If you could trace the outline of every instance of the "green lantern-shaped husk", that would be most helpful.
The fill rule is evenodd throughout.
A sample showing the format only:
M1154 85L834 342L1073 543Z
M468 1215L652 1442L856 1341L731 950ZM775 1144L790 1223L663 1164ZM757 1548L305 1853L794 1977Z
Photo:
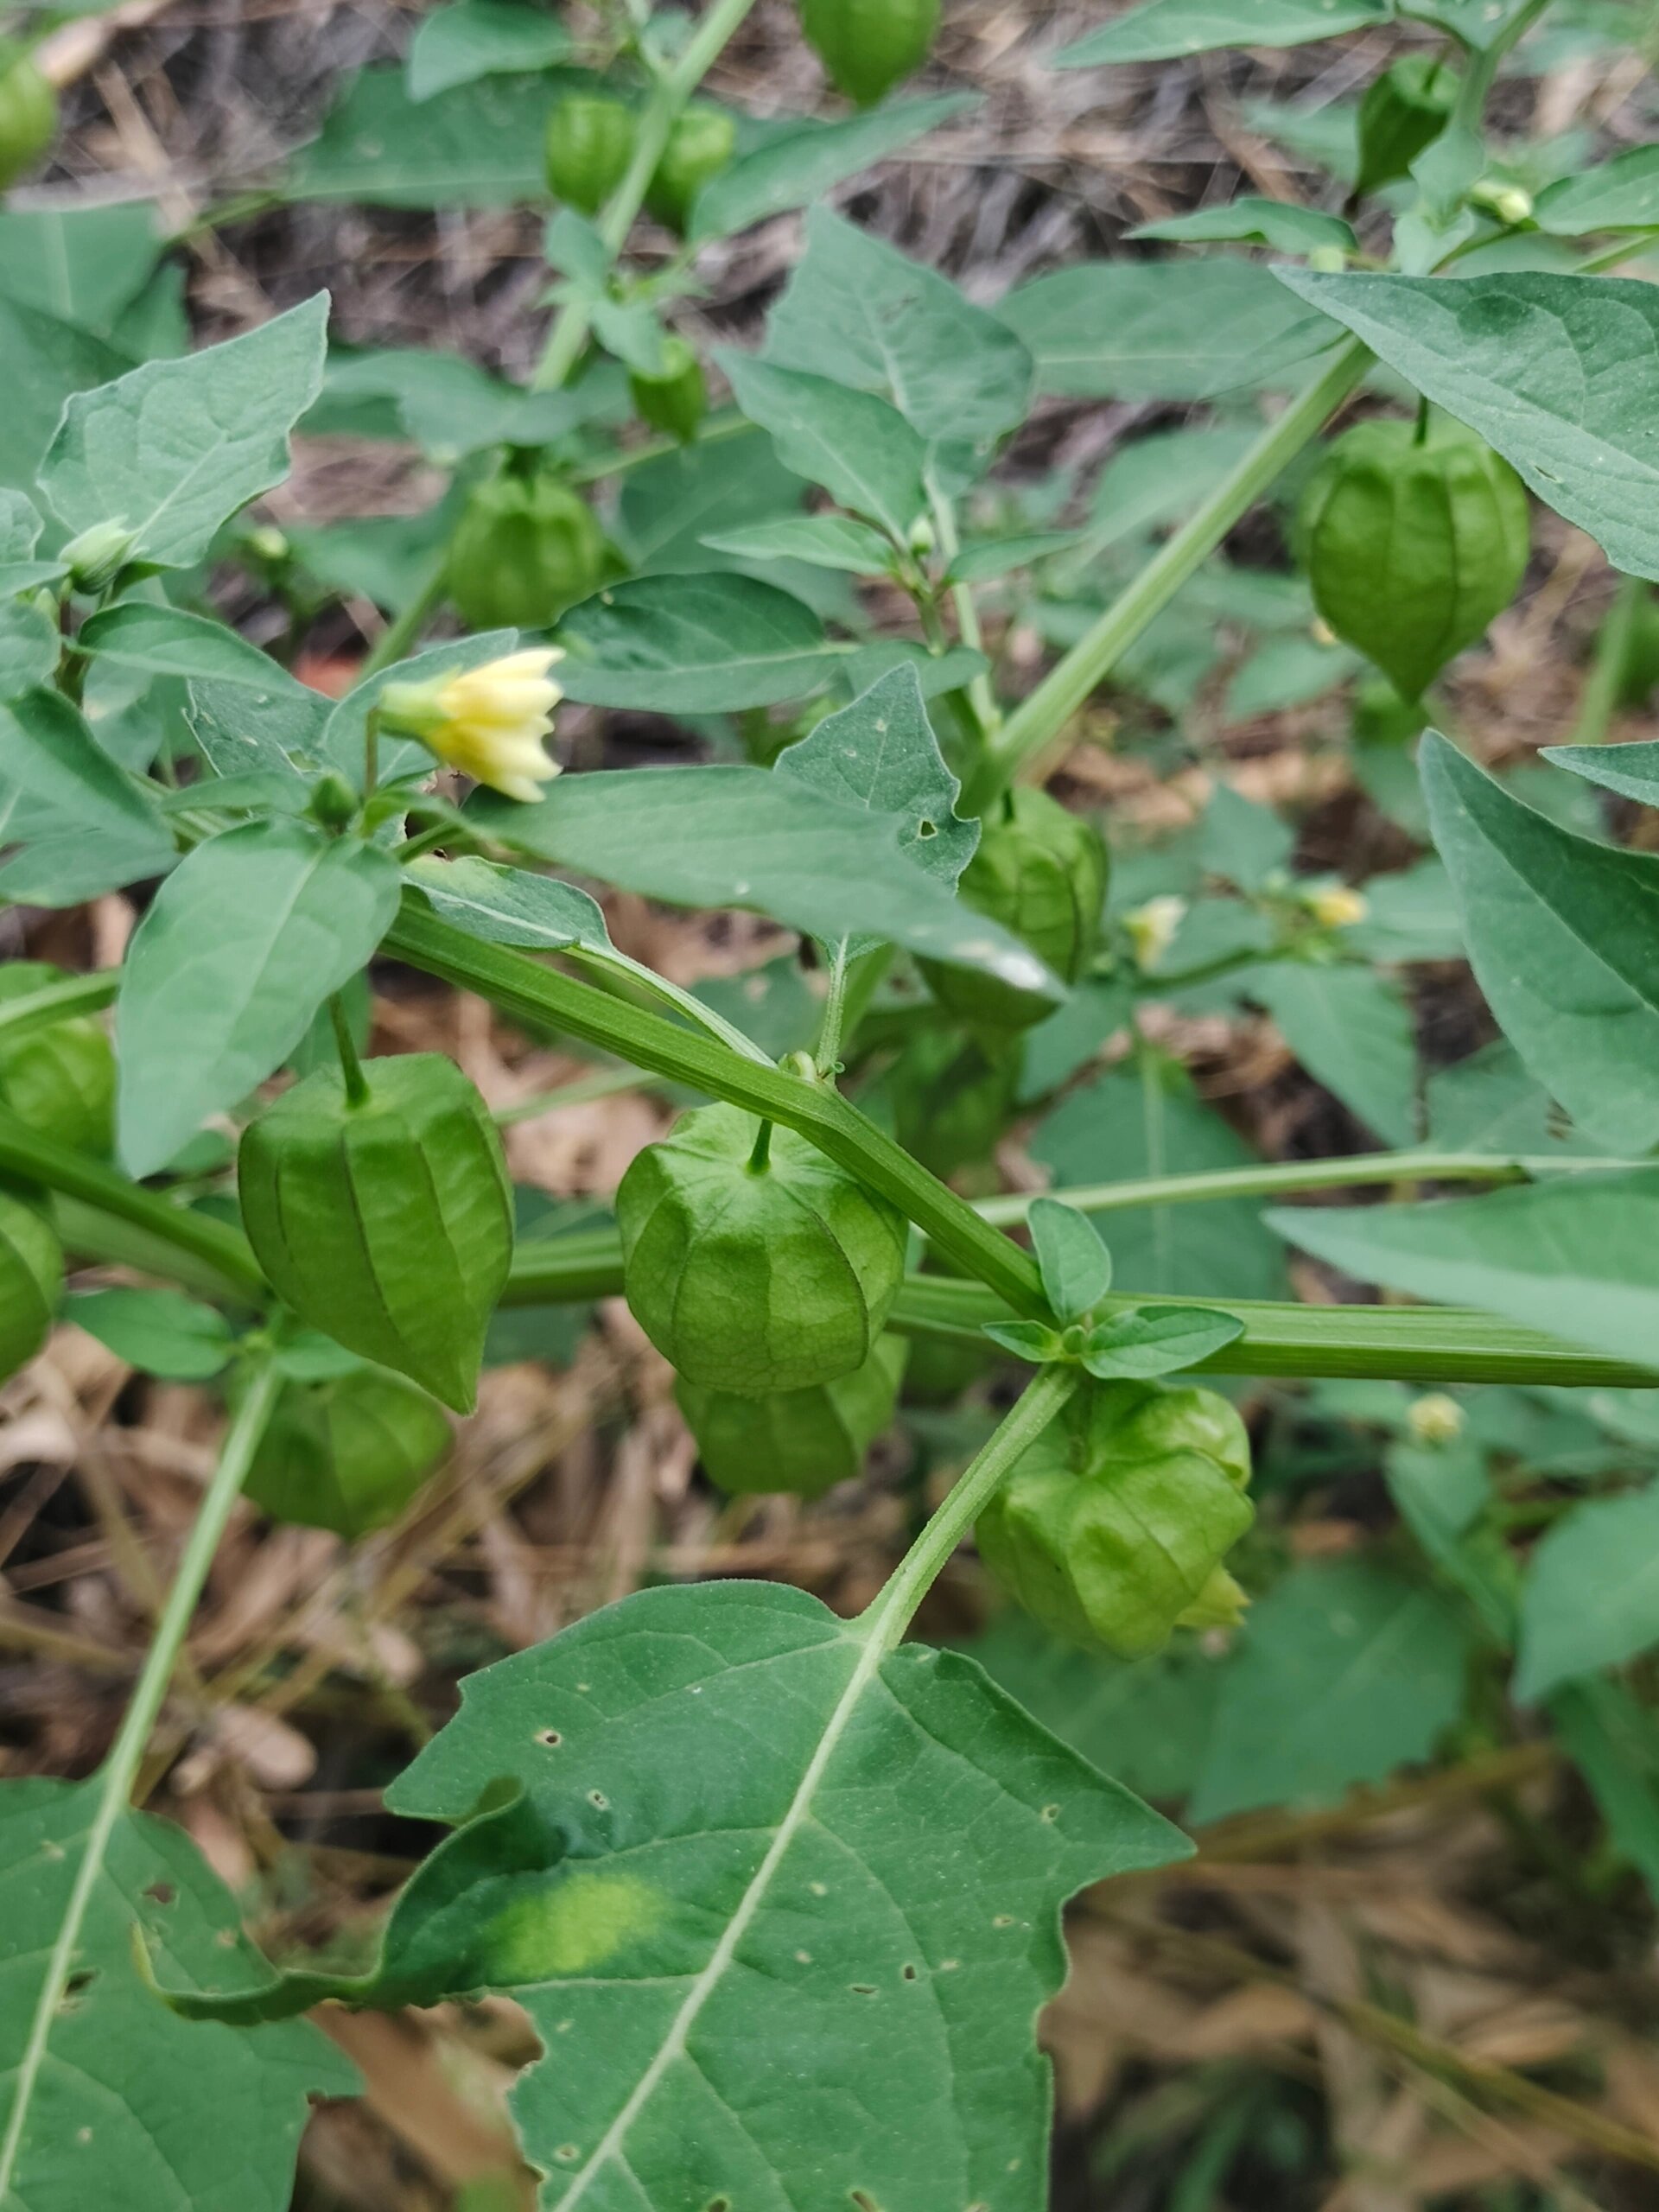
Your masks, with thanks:
M1335 441L1307 483L1298 509L1297 539L1319 612L1338 636L1373 660L1407 700L1414 700L1456 654L1477 639L1514 596L1525 571L1529 545L1529 514L1524 486L1511 467L1464 426L1437 414L1422 434L1406 421L1379 421L1360 423Z
M887 1078L886 1089L892 1101L896 1136L907 1151L934 1174L947 1179L966 1166L987 1163L1013 1115L1023 1051L1023 1041L1015 1034L963 1039L959 1033L932 1029L909 1042Z
M790 1493L810 1500L860 1473L870 1445L892 1421L907 1349L902 1338L885 1333L862 1366L826 1384L756 1397L677 1382L676 1396L697 1442L700 1458L710 1478L728 1494Z
M962 899L1023 940L1064 982L1073 982L1084 972L1096 948L1109 870L1105 848L1095 827L1033 786L1015 786L985 819L980 842L958 885ZM978 972L925 960L920 966L936 998L953 1014L976 1026L1006 1030L1027 1027L1053 1012L1052 1001Z
M0 39L0 192L8 188L28 173L51 146L57 131L59 115L57 94L26 49L12 41Z
M544 147L544 166L548 186L556 199L588 217L597 214L623 179L631 160L637 131L633 111L621 101L606 95L570 93L556 101L548 118Z
M629 379L631 397L641 421L683 444L694 439L707 407L707 389L702 365L688 344L672 334L663 340L661 369L653 374L633 372Z
M1177 1625L1214 1626L1236 1619L1244 1599L1220 1562L1254 1518L1248 1497L1249 1447L1242 1421L1225 1400L1208 1390L1118 1382L1093 1386L1027 1450L976 1525L980 1552L995 1578L1028 1612L1067 1640L1132 1659L1160 1649Z
M512 1247L512 1203L499 1137L480 1095L457 1067L442 1054L379 1058L366 1064L367 1099L353 1104L337 1071L323 1068L292 1087L251 1125L242 1139L238 1177L244 1222L258 1261L279 1294L301 1319L363 1357L410 1376L458 1412L472 1409L487 1322L506 1278Z
M450 1428L442 1411L426 1393L393 1374L365 1369L315 1383L291 1383L283 1390L254 1458L245 1485L246 1495L272 1516L285 1522L325 1529L348 1538L356 1538L397 1518L450 1446Z
M756 1158L761 1123L736 1107L718 1104L687 1114L667 1139L647 1147L632 1163L616 1194L628 1304L653 1344L692 1385L751 1396L807 1389L850 1374L868 1358L901 1283L907 1224L899 1209L860 1185L802 1137L779 1125Z
M1386 183L1408 176L1413 161L1444 131L1455 104L1459 81L1457 73L1432 55L1409 55L1395 62L1372 82L1361 102L1357 116L1358 164L1354 188L1357 194L1370 194Z
M729 112L706 104L692 103L682 113L674 124L663 155L647 188L645 204L652 215L665 226L683 235L686 232L696 196L730 162L735 144L735 122Z
M28 1126L79 1151L106 1154L112 1142L116 1073L113 1052L101 1024L88 1016L72 1016L16 1038L0 1030L0 1096ZM29 996L68 979L65 972L47 963L16 961L0 968L0 1001Z
M804 35L820 58L836 88L861 105L871 105L923 64L931 49L940 19L940 0L800 0Z
M446 571L448 595L467 625L475 630L545 628L570 607L598 589L608 572L608 547L598 518L575 491L549 471L525 475L506 473L478 485L469 495L450 546Z
M40 1350L48 1332L62 1293L64 1268L62 1253L57 1234L43 1207L12 1188L0 1186L0 1381L11 1376Z

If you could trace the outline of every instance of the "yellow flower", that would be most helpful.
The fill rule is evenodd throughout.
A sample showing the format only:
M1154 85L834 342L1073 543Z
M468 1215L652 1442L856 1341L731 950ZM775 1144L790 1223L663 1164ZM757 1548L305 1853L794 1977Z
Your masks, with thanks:
M1360 893L1347 886L1338 884L1324 887L1306 893L1305 901L1308 912L1323 927L1335 929L1353 925L1363 920L1369 912L1368 902Z
M553 709L563 694L547 672L563 655L553 648L528 648L488 663L421 683L387 684L380 697L382 727L418 737L441 760L521 803L533 803L541 797L541 786L560 772L543 744L551 729Z
M1130 939L1136 963L1143 971L1153 969L1168 949L1187 911L1187 900L1173 893L1153 898L1123 915L1123 924Z
M1462 1433L1465 1420L1463 1410L1455 1401L1443 1393L1430 1393L1416 1399L1408 1410L1408 1420L1412 1436L1421 1444L1440 1445L1453 1441Z

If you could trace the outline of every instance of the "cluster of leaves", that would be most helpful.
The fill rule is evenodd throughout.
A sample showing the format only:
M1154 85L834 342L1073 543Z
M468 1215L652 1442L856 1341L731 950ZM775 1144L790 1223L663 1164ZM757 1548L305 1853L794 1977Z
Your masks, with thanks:
M1659 1772L1646 1706L1621 1671L1658 1643L1650 1485L1567 1502L1522 1574L1509 1541L1515 1426L1560 1382L1599 1386L1586 1409L1555 1408L1560 1465L1645 1477L1656 1447L1643 1409L1658 1289L1652 918L1658 861L1606 841L1596 789L1659 796L1653 747L1554 749L1550 766L1496 779L1434 733L1424 691L1507 602L1525 564L1529 492L1652 581L1659 308L1652 286L1595 272L1659 233L1659 164L1645 151L1567 174L1560 148L1491 146L1484 94L1542 1L1413 11L1434 65L1396 63L1355 111L1321 116L1339 213L1247 198L1150 233L1223 253L1090 263L1035 277L992 308L818 205L835 186L963 111L957 98L883 98L924 57L937 11L809 0L804 26L838 86L876 105L831 119L765 124L692 99L743 9L619 10L594 50L518 0L454 0L423 18L405 66L370 69L274 189L401 208L540 202L558 312L527 390L441 352L350 353L315 300L194 354L142 208L0 213L0 331L19 396L0 420L0 899L68 908L112 889L144 911L118 976L32 978L0 1005L0 1340L16 1364L40 1342L61 1287L60 1243L177 1287L73 1293L66 1310L152 1373L221 1382L236 1410L200 1541L110 1765L76 1785L8 1784L0 1798L15 1968L0 1999L0 2201L282 2202L306 2095L345 2087L339 2062L291 2016L322 1999L395 2005L510 1988L551 2053L518 2097L546 2202L994 2207L1040 2201L1047 2075L1031 2042L1063 1968L1059 1907L1081 1884L1158 1863L1179 1836L1090 1762L1202 1818L1319 1799L1423 1757L1510 1655L1596 1794L1618 1852L1659 1882ZM992 1342L1040 1369L866 1615L766 1584L649 1591L468 1686L461 1713L396 1788L397 1809L454 1825L397 1902L378 1965L359 1976L274 1974L185 1840L125 1806L221 1516L244 1483L265 1510L355 1534L411 1496L466 1410L498 1306L626 1287L697 1427L759 1452L736 1487L817 1487L854 1466L892 1407L903 1331L919 1353L990 1359ZM1370 1422L1403 1528L1433 1581L1398 1558L1284 1573L1223 1657L1182 1641L1130 1669L1008 1623L976 1658L900 1643L928 1582L1067 1408L1193 1368L1324 1377L1302 1417ZM1298 873L1294 836L1224 782L1175 841L1103 855L1084 827L1031 786L1071 714L1109 673L1125 702L1127 741L1163 742L1230 659L1224 715L1253 715L1348 683L1367 663L1354 731L1357 773L1418 849L1363 890ZM486 1110L458 1071L420 1058L362 1064L367 975L386 954L721 1103L652 1151L618 1228L521 1238ZM1276 1186L1139 1027L1147 1001L1262 1010L1357 1122L1394 1149L1326 1179L1509 1182L1497 1193L1401 1205L1258 1211ZM552 870L692 908L748 908L797 931L828 978L821 1000L792 962L743 1004L666 982L612 944L594 898ZM491 773L531 666L574 702L656 715L693 734L711 759L569 778L528 800ZM296 429L414 443L449 480L414 520L276 530L247 511L286 469ZM1386 0L1154 0L1058 57L1064 67L1158 60L1238 42L1293 44L1389 20ZM728 404L671 327L701 245L809 207L802 253L760 343L712 361ZM386 627L337 702L213 611L210 585L237 563L303 638L332 599L367 599ZM1039 398L1204 408L1117 453L1090 486L995 474ZM1217 549L1367 377L1386 408L1404 386L1420 406L1338 441L1308 483L1297 571L1248 569ZM1466 951L1507 1043L1423 1084L1402 971ZM1208 1592L1249 1512L1224 1452L1160 1478L1158 1510L1212 1502L1144 1649ZM992 1150L1014 1117L1069 1196L1030 1210L1034 1256L938 1178L984 1195ZM1299 1309L1285 1300L1289 1243L1350 1275L1478 1313ZM71 1023L114 1001L115 1100L66 1057ZM1035 690L1007 706L992 646L1033 630L1059 657ZM1390 1376L1512 1385L1434 1428ZM1131 1561L1162 1535L1103 1461L1112 1540ZM842 1454L791 1478L789 1454L832 1428ZM624 257L647 207L677 243ZM460 805L433 772L480 769Z

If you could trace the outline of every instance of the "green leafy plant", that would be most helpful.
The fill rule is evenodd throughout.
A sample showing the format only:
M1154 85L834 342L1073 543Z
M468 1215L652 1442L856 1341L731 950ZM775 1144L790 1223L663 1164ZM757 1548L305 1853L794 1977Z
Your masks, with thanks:
M1389 1491L1429 1573L1344 1560L1272 1573L1238 1410L1187 1375L1590 1389L1619 1407L1656 1383L1659 860L1563 820L1597 791L1659 799L1652 748L1562 747L1540 808L1436 732L1435 682L1520 588L1535 499L1590 534L1627 577L1658 581L1654 287L1601 272L1659 236L1647 156L1525 190L1488 137L1487 97L1545 4L1414 10L1433 48L1391 61L1365 94L1340 210L1248 198L1142 235L1274 253L1089 263L1039 276L991 308L822 206L825 193L960 111L957 99L887 97L928 56L938 7L803 0L802 31L860 112L761 125L699 95L749 6L612 10L607 31L461 0L423 17L406 67L363 72L275 189L392 207L543 203L553 317L524 388L444 353L330 352L323 297L201 352L144 359L89 226L62 315L12 298L26 397L0 430L0 898L50 910L130 888L143 907L123 965L81 975L20 963L0 985L0 1363L15 1372L62 1313L141 1370L225 1393L226 1438L118 1738L90 1780L0 1782L0 1888L27 1939L0 1990L0 2204L193 2205L283 2202L307 2095L346 2092L349 2070L297 2013L511 1991L543 2041L514 2109L546 2205L1010 2212L1041 2201L1050 2092L1033 2018L1065 1975L1059 1910L1080 1886L1179 1856L1181 1834L1028 1713L974 1656L906 1638L965 1537L1037 1624L1141 1669L1113 1699L1187 1699L1198 1631L1229 1654L1179 1732L1196 1819L1325 1797L1427 1754L1459 1714L1471 1653L1508 1666L1587 1777L1618 1853L1659 1884L1654 1783L1618 1747L1647 1716L1621 1670L1659 1644L1651 1486L1573 1503L1522 1566L1481 1465L1458 1460L1459 1408L1390 1431ZM812 1498L861 1471L911 1370L1038 1370L981 1408L975 1450L855 1619L778 1583L647 1588L483 1674L387 1802L453 1829L401 1891L371 1969L264 1963L192 1844L130 1802L203 1582L236 1502L353 1538L406 1506L470 1408L497 1314L620 1294L661 1355L714 1482ZM1360 890L1304 870L1278 817L1221 783L1184 855L1117 840L1045 785L1103 683L1144 720L1188 709L1230 626L1251 641L1227 682L1239 715L1381 671L1353 756L1379 806L1439 853ZM365 1052L365 977L398 962L699 1101L628 1168L611 1224L524 1237L489 1107L449 1058ZM1249 1154L1141 1017L1219 991L1266 1012L1300 1064L1387 1150L1268 1165ZM594 898L556 871L678 906L757 912L802 938L823 988L788 1043L618 950ZM245 512L286 474L290 433L339 408L375 411L446 479L429 513L378 539L279 531ZM1058 58L1079 68L1374 29L1385 0L1148 0ZM1127 446L1065 514L996 469L1041 398L1227 404ZM351 690L330 702L219 616L205 584L234 563L291 620L353 594L385 617ZM697 251L805 207L804 248L756 347L695 347ZM1467 952L1508 1047L1424 1096L1396 964ZM559 700L694 731L713 759L559 775ZM1229 533L1300 469L1300 573L1235 561ZM0 65L0 181L44 150L52 107L21 57ZM1431 1305L1300 1304L1286 1294L1289 1245ZM1469 1183L1515 1188L1389 1205L1257 1210L1299 1191ZM995 1147L1022 1114L1057 1196L996 1191ZM64 1297L65 1257L143 1278ZM1053 649L1022 690L1016 632Z

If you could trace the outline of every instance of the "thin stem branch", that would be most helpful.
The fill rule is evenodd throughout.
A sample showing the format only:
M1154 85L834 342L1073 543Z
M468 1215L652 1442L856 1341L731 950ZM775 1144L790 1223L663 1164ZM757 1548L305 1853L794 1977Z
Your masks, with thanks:
M271 1413L278 1385L275 1370L267 1365L254 1372L222 1447L143 1668L113 1745L97 1777L97 1802L73 1882L42 1980L15 2080L7 2127L0 2145L0 2198L10 2196L48 2042L74 1967L82 1931L117 1824L126 1808L147 1742L156 1719L215 1554Z
M1593 658L1584 687L1570 741L1581 746L1605 742L1618 700L1643 599L1649 587L1641 576L1627 574L1621 577L1597 638Z
M23 995L0 1001L0 1033L12 1041L74 1016L95 1013L110 1005L118 995L122 970L115 969L69 977Z
M598 231L613 257L621 252L676 123L709 69L750 11L755 0L715 0L673 67L661 77L640 118L630 166L597 222ZM531 385L536 391L555 390L567 383L588 341L590 312L585 302L572 300L563 308L553 325Z
M358 680L359 683L407 657L417 641L425 623L443 599L447 570L447 548L435 557L416 595L397 613L374 641L360 665Z
M1085 1380L1079 1368L1052 1365L1040 1370L921 1531L860 1623L865 1633L885 1651L897 1648L922 1599L967 1532L1021 1455L1051 1424Z
M328 999L328 1007L347 1101L354 1109L368 1103L369 1090L352 1033L349 1017L340 994L335 992Z
M846 1011L849 965L849 940L843 938L835 950L830 973L830 983L816 1058L819 1075L827 1081L833 1081L838 1072Z
M1336 348L1321 372L1262 435L1226 478L1010 716L970 784L963 804L978 813L1051 741L1147 627L1258 498L1319 431L1330 415L1358 383L1373 358L1366 346L1351 337Z

